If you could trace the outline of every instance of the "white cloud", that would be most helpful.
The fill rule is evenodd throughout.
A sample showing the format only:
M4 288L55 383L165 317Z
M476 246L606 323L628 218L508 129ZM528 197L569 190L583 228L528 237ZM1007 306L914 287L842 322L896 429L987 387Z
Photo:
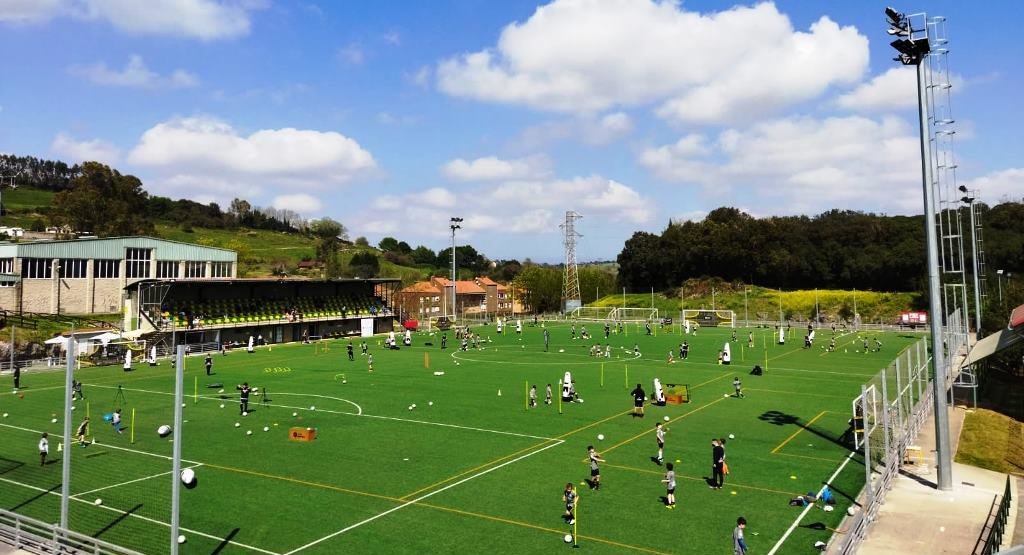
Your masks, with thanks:
M393 46L400 46L402 42L402 38L400 33L396 30L391 30L381 35L381 39L386 43Z
M311 195L303 193L298 193L294 194L280 195L273 198L271 204L274 208L291 210L300 214L312 214L320 211L322 207L321 201L317 198Z
M120 150L110 142L98 139L80 141L62 131L57 134L51 146L51 150L60 157L71 163L79 163L89 161L96 161L111 165L116 165L120 158Z
M407 80L415 86L425 89L429 88L431 74L431 70L430 66L423 66L411 74L406 75Z
M910 66L892 68L885 72L860 85L848 93L839 96L835 102L841 108L858 111L881 111L913 107L917 105L916 70Z
M132 54L123 69L119 70L109 68L102 62L88 66L72 66L68 71L72 74L83 78L94 84L109 86L117 86L148 89L177 88L186 88L199 86L199 78L191 73L182 69L175 70L168 76L164 77L149 69L145 64L141 56Z
M167 35L209 40L232 38L248 34L251 27L251 12L265 7L266 3L260 0L150 0L143 2L124 0L8 0L0 4L0 21L28 24L45 22L58 17L72 17L79 20L105 22L126 33L141 35Z
M338 49L336 53L339 60L346 64L351 66L360 65L365 61L365 51L357 44L351 43Z
M437 66L438 87L449 95L571 113L593 113L614 107L661 103L658 114L674 121L705 123L733 121L819 96L831 85L857 82L868 66L868 40L853 27L841 27L825 16L812 24L808 31L795 31L789 19L771 3L734 7L720 12L704 14L688 11L676 2L645 0L558 0L538 8L526 22L514 22L503 29L495 47L440 61Z
M469 161L460 158L451 161L442 166L441 171L447 178L458 181L492 181L534 178L549 174L550 161L544 156L537 155L525 158L506 160L492 156L479 158Z
M1009 201L1024 202L1024 168L1010 168L991 173L969 181L966 185L971 189L977 189L980 195L980 199L990 204L995 204L1002 201Z
M698 135L687 135L676 143L644 150L639 161L657 176L668 181L701 186L702 193L714 202L749 203L753 199L762 213L813 213L834 208L850 208L892 213L917 213L921 208L919 146L915 128L894 116L879 119L851 116L822 119L795 117L767 121L742 129L726 129L713 139Z
M352 226L361 232L372 233L395 232L397 227L388 222L414 221L423 233L437 237L446 236L450 216L457 214L464 218L463 231L466 235L504 233L527 234L556 234L565 210L574 209L597 221L625 223L632 226L650 223L656 211L654 201L627 185L596 175L566 179L512 180L484 186L455 195L449 190L437 187L418 192L377 197L371 204L378 210L360 212L355 218ZM381 211L388 211L387 219L381 219Z
M258 130L246 135L241 134L229 124L213 117L202 116L170 120L160 123L147 130L129 154L128 162L153 172L157 186L182 194L198 190L251 197L250 190L264 188L282 194L328 190L372 171L377 167L374 158L353 139L332 131L326 132L288 128Z

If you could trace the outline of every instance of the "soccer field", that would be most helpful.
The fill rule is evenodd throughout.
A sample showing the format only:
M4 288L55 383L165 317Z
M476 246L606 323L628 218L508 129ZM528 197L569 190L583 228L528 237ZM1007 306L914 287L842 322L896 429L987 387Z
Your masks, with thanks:
M510 325L500 337L491 326L473 326L487 341L478 349L460 352L451 333L447 350L440 350L440 334L414 333L414 347L389 352L376 337L367 340L375 362L372 374L355 338L355 362L347 361L345 340L277 346L214 356L213 376L206 377L201 356L186 359L182 465L195 470L199 486L182 490L181 522L185 553L523 553L566 548L561 493L567 481L576 483L580 497L577 526L579 547L595 553L729 553L736 517L747 517L746 542L756 553L812 553L814 540L827 540L831 532L807 524L836 527L864 481L863 460L839 442L859 387L920 336L867 331L882 341L881 352L863 353L859 334L838 335L836 352L824 351L832 332L819 329L815 347L804 350L798 328L786 345L775 345L768 329L754 329L755 348L747 348L747 329L738 329L730 367L717 364L717 354L733 330L706 327L687 337L666 329L648 337L635 325L609 339L612 358L588 356L590 345L605 344L600 323L588 324L593 340L571 340L568 324L548 325L552 346L545 353L541 328L526 325L520 337ZM73 428L89 410L96 445L72 448L70 526L78 531L149 554L169 551L171 440L157 436L157 426L172 423L174 380L168 360L156 367L140 366L126 374L118 367L86 368L77 373L87 399L75 403ZM50 523L59 520L63 376L60 372L24 373L22 398L11 393L6 381L0 404L0 506ZM689 384L691 403L647 408L645 418L632 418L630 392L639 381L650 394L655 376L664 383ZM677 462L676 510L664 507L664 468L655 464L654 424L660 420L668 427L664 460ZM833 513L815 507L797 523L803 509L788 506L789 498L817 490L839 470L832 480L838 503ZM711 439L731 435L725 447L730 471L722 490L710 490ZM592 443L604 459L601 490L587 489L586 449ZM583 403L558 404L558 379L571 370ZM101 417L119 403L118 386L122 386L126 431L120 436ZM267 394L251 398L249 415L240 416L235 386L245 381ZM289 427L314 427L319 437L313 442L288 441ZM50 432L50 464L40 468L36 446L41 432ZM669 365L665 360L684 338L691 344L689 359ZM526 384L538 386L539 407L526 409ZM733 377L742 379L745 398L731 397ZM556 403L544 405L544 388L551 383ZM752 366L768 361L764 376L748 375Z

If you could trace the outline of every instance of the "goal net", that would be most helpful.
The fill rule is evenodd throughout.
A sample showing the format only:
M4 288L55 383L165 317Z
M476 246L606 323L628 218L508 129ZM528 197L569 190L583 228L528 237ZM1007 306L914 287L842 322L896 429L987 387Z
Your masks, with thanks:
M659 320L659 313L657 308L616 308L614 314L614 319L619 321L628 322L655 322Z
M578 307L571 314L572 319L584 321L606 321L613 320L611 313L617 309L614 307Z
M146 340L112 340L105 343L98 341L81 342L77 346L77 360L80 366L94 366L123 365L126 359L126 354L129 352L133 363L147 362L151 354Z
M624 322L653 322L658 320L658 309L654 308L635 308L613 307L579 307L571 313L571 318L581 321L592 321L607 322L611 321Z
M736 316L733 310L724 310L684 309L682 312L682 320L698 324L703 327L736 327Z

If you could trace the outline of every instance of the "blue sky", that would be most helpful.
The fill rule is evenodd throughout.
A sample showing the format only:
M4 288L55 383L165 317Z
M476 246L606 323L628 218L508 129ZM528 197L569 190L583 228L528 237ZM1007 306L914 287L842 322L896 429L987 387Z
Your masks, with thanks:
M233 197L295 210L309 217L331 216L373 242L386 235L438 249L446 245L449 216L466 218L461 238L491 257L557 261L562 255L557 225L567 209L582 213L580 260L613 259L634 230L660 231L670 219L699 218L720 205L736 206L755 215L814 214L836 207L902 215L921 212L914 75L892 61L881 4L801 2L746 4L625 0L394 2L328 2L272 0L0 0L0 49L5 55L0 91L0 151L75 161L98 159L141 178L151 193L225 204ZM1024 117L1018 105L1023 47L1012 26L1024 13L1018 2L986 3L983 11L958 2L929 2L901 8L947 16L959 178L991 202L1024 196Z

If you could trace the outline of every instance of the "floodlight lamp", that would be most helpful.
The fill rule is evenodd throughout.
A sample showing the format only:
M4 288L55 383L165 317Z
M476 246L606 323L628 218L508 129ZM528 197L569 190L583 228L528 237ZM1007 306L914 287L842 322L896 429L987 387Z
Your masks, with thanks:
M968 204L969 204L973 203L975 199L972 197L966 196L961 197L961 202Z
M968 191L967 187L964 185L960 185L958 188L959 191L963 193L967 193Z
M911 33L910 27L908 23L904 23L899 26L892 26L887 30L887 34L896 36L909 37Z
M886 16L889 20L889 24L893 26L898 27L904 22L906 18L904 14L897 11L891 7L886 7L884 11Z

